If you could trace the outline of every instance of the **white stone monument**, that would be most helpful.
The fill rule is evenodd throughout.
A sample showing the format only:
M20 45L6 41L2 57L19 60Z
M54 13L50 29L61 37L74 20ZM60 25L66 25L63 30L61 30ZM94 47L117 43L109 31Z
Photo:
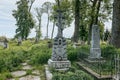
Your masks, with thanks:
M54 38L53 47L52 56L50 60L49 58L48 65L48 66L57 70L65 70L70 69L68 68L72 65L71 64L69 60L67 60L66 45L66 39L64 38L62 33L63 29L63 24L62 23L64 22L61 22L65 20L63 20L64 18L62 15L62 10L61 12L60 7L58 11L57 10L58 14L57 19L58 19L58 23L57 24L58 28L58 32L57 37ZM58 5L59 7L59 4Z
M101 55L100 42L100 35L99 26L97 25L93 25L92 28L92 34L91 43L90 54L89 59L98 59L102 58Z

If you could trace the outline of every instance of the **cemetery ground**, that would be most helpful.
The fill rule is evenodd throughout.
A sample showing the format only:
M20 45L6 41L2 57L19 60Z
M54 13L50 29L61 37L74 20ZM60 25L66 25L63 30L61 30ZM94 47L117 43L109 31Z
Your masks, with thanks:
M9 46L7 49L3 49L2 45L1 47L0 45L0 80L39 80L46 80L45 71L45 66L50 58L52 53L52 48L48 48L48 41L46 40L40 40L39 43L35 44L33 39L32 41L30 40L24 41L23 40L22 45L18 46L17 43L17 41L13 40L9 40ZM89 54L90 46L86 45L81 45L76 48L73 47L73 43L72 42L67 40L67 48L68 60L70 60L72 65L70 69L67 71L57 71L53 69L50 69L50 70L53 75L53 76L52 80L97 80L96 76L95 76L97 73L99 77L108 76L112 77L116 72L115 73L114 60L114 55L116 54L120 54L120 49L117 49L112 46L107 44L104 42L101 43L101 50L102 56L105 60L105 62L91 63L88 62L84 59L88 58ZM85 68L90 69L90 72L85 70ZM100 79L103 80L111 80L109 79ZM96 73L94 75L92 73Z

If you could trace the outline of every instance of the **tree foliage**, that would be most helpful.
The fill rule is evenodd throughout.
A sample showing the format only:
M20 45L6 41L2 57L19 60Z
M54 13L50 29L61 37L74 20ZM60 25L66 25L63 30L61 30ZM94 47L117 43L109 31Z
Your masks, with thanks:
M63 13L64 18L65 16L65 20L64 23L65 21L64 27L69 27L71 23L73 20L73 15L71 7L72 3L71 0L61 0L60 3L60 8ZM55 22L56 22L56 19L58 19L53 17L57 17L58 15L57 16L58 5L57 0L56 0L55 5L54 3L53 10L51 16L51 21L54 21L54 20L55 18Z
M91 1L90 4L91 2L90 7L91 7L90 10L90 15L89 13L90 17L89 22L90 20L89 27L89 31L88 40L88 44L90 44L91 37L92 25L96 24L99 25L99 23L103 23L102 24L106 21L110 19L111 15L110 17L112 10L112 6L111 8L112 5L111 0L89 0Z
M34 19L33 21L32 15L29 11L28 1L26 0L19 0L21 1L17 1L16 5L17 3L17 10L13 10L13 15L17 22L16 24L17 26L16 32L16 36L21 36L22 39L27 39L28 35L29 35L30 31L34 26Z

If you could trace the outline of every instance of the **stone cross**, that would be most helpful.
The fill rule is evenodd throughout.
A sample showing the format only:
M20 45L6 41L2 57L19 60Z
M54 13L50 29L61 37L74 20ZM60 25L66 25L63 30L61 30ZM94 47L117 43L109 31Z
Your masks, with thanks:
M101 58L101 54L100 43L100 37L99 26L97 25L93 25L92 28L92 36L91 40L92 38L91 43L90 54L89 58L94 59L94 58L97 59Z
M51 60L50 58L48 62L49 67L50 67L61 70L61 69L65 70L69 68L71 65L70 61L68 60L67 60L66 45L66 40L63 36L63 32L62 34L63 28L63 24L62 23L64 22L62 22L64 18L62 15L63 10L62 12L60 9L60 7L59 0L58 0L58 4L59 10L57 10L58 14L59 15L55 17L57 17L57 19L58 33L56 37L54 38L53 47Z

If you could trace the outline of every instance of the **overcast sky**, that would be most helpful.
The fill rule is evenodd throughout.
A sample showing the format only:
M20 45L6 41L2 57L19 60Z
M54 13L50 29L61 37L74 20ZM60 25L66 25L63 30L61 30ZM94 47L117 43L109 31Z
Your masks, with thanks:
M16 21L15 19L12 15L12 10L16 9L16 4L15 4L17 0L0 0L0 36L5 36L9 38L14 37L16 28L15 23L16 25ZM34 16L35 16L34 8L39 7L41 7L42 4L47 1L52 2L54 2L54 0L35 0L34 5L33 3L32 11L31 11ZM74 29L74 21L69 28L64 29L63 33L65 37L71 37L73 35ZM46 31L47 19L47 15L45 14L43 14L42 19L42 26L41 30L42 28L42 34L44 38L46 35ZM110 30L111 26L111 22L106 22L105 24L105 28L109 28ZM49 26L49 37L51 36L52 26L54 24L50 23ZM33 30L35 29L31 30L31 33L29 37L35 37L35 30ZM57 27L55 27L54 37L56 36L57 32Z

